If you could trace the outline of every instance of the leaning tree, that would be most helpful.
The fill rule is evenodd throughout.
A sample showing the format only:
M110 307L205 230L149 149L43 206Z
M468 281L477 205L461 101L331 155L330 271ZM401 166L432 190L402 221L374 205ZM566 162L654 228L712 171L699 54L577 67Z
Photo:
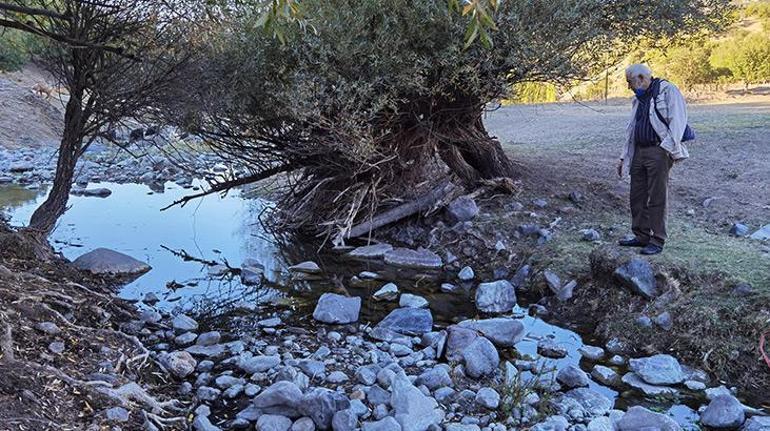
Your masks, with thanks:
M65 105L64 128L58 151L57 166L53 185L47 198L33 213L27 231L36 237L43 238L52 231L59 217L65 212L77 162L98 136L105 138L104 129L114 127L129 118L142 118L162 96L168 84L179 78L175 75L188 56L179 48L187 37L191 36L183 25L183 16L170 6L173 2L161 2L153 0L18 0L11 2L0 2L0 27L9 27L40 36L47 45L37 60L67 92Z
M481 118L489 104L507 95L514 84L531 81L565 82L581 78L607 61L607 53L620 44L719 26L729 6L729 0L681 0L638 2L631 0L509 0L487 2L487 17L458 14L447 0L348 0L344 1L306 0L290 2L300 6L301 26L289 21L282 23L280 40L258 30L266 15L260 7L245 7L201 40L196 49L206 52L205 61L190 64L166 111L172 122L204 136L217 153L245 167L246 174L215 183L203 193L220 192L281 174L285 189L277 217L285 225L333 237L338 243L379 212L410 199L448 174L468 187L517 174L498 140L488 133ZM467 43L481 33L480 43Z

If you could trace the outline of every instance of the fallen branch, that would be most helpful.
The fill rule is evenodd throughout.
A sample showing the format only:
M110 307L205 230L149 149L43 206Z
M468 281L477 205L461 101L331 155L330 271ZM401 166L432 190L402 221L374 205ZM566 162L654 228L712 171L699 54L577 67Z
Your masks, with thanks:
M353 238L367 234L374 230L418 213L431 207L445 196L453 191L456 186L450 182L444 182L427 193L411 201L398 206L374 217L370 220L352 227L341 239L339 236L335 241L335 245L341 244L343 238Z

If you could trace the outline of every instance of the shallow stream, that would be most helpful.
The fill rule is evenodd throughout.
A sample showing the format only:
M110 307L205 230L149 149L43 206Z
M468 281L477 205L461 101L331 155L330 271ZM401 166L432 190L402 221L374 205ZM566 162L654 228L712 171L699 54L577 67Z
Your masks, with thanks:
M70 196L70 209L64 214L51 238L56 249L71 261L94 248L105 247L124 253L148 263L152 270L124 286L118 294L145 307L141 300L151 292L160 299L155 307L161 310L190 312L202 317L212 329L230 329L226 316L235 313L241 316L252 314L255 321L288 310L300 321L309 322L316 298L325 291L340 290L363 298L361 321L374 325L397 304L371 301L371 294L388 281L396 282L400 290L421 295L429 301L436 326L442 327L477 315L469 290L445 294L438 288L452 274L403 271L386 267L382 262L356 261L334 252L317 252L317 245L296 242L282 245L260 224L260 216L271 209L271 202L257 198L246 199L237 190L224 197L213 195L194 201L183 207L176 206L164 211L159 210L192 191L167 182L164 192L151 191L147 186L138 184L92 183L89 188L105 187L113 192L108 198ZM584 344L579 333L529 315L522 308L519 313L528 335L516 347L518 354L535 356L539 339L551 337L568 348L567 358L549 361L548 368L560 368L570 364L579 365L589 374L593 365L581 359L578 349ZM644 399L633 393L620 393L592 382L590 387L616 400L617 408L640 404L668 411L686 428L692 428L697 416L689 406L696 407L702 400L685 396L678 404ZM45 197L47 188L31 189L13 185L0 185L0 205L10 216L11 225L21 226L26 224L35 208ZM238 276L212 275L207 265L197 260L184 259L182 255L205 261L225 262L234 267L240 267L245 258L257 259L265 268L265 282L259 286L243 286ZM320 280L290 282L285 268L304 260L313 260L321 266L323 273ZM363 271L377 272L383 279L351 284L350 279Z

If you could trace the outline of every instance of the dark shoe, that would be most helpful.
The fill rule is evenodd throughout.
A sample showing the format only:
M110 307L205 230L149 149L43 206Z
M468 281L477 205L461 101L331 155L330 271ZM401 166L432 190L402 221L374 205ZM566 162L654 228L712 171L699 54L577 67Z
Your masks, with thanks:
M621 246L628 247L644 247L648 245L647 243L644 243L635 238L633 239L627 239L621 240L617 243Z
M659 254L663 251L663 247L653 244L647 244L641 251L640 249L640 254L647 255L654 255Z

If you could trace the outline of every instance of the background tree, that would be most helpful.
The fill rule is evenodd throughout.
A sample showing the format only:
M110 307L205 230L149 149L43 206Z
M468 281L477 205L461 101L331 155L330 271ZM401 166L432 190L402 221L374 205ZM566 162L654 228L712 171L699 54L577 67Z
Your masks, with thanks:
M214 185L208 192L220 191L283 173L290 174L280 213L284 225L330 235L341 241L354 225L371 219L379 211L409 199L448 170L468 188L492 179L514 177L515 169L497 140L486 132L481 118L488 103L506 96L513 85L525 81L565 82L583 78L606 61L606 53L619 43L631 43L639 38L672 37L680 31L719 26L730 4L727 0L681 0L641 4L630 0L504 1L490 15L496 30L485 31L491 43L467 44L466 33L475 31L469 15L456 14L444 1L370 0L333 2L302 0L302 8L309 32L291 26L285 44L249 26L264 10L245 11L196 49L207 50L207 60L190 68L173 105L167 108L173 122L207 136L217 152L245 165L249 174Z
M45 237L50 233L61 214L65 211L77 161L106 126L113 126L128 118L140 118L162 94L165 87L175 78L175 74L184 59L175 49L184 34L175 14L162 3L151 0L105 0L101 1L71 0L20 0L15 3L0 3L0 25L40 36L49 42L38 60L69 93L65 108L64 130L58 151L57 167L53 185L47 198L32 215L28 231Z

